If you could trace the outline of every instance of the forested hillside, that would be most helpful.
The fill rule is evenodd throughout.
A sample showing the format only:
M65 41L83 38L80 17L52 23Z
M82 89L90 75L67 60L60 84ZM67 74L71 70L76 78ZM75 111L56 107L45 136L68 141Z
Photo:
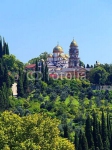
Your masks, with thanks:
M112 64L103 64L93 67L87 74L87 79L59 79L55 80L51 78L49 78L47 65L42 62L41 73L38 72L39 68L38 63L41 59L46 59L47 53L43 53L40 57L33 59L29 62L37 64L35 70L39 74L35 74L30 70L28 71L24 70L24 64L20 61L13 55L9 53L9 49L8 45L5 41L1 39L0 42L0 136L0 150L14 150L18 149L27 150L75 150L112 150L112 93L111 89L112 81ZM18 96L14 97L12 94L11 85L15 82L17 82L17 88ZM106 84L108 88L105 91L103 88ZM18 76L18 80L15 81L15 76Z

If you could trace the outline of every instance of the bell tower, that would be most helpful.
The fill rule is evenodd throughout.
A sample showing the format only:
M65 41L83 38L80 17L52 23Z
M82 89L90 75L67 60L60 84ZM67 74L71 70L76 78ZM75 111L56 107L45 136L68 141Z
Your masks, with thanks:
M75 43L74 38L70 45L69 54L69 68L78 68L79 66L79 60L80 62L79 53L78 46L76 42Z

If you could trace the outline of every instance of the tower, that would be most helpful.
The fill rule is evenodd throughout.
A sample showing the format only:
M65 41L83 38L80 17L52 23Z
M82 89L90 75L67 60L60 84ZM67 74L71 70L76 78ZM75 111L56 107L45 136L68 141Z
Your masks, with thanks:
M69 56L69 68L78 68L79 67L79 63L80 59L78 56L79 54L78 45L77 44L74 40L74 38L70 45L69 54L70 58Z

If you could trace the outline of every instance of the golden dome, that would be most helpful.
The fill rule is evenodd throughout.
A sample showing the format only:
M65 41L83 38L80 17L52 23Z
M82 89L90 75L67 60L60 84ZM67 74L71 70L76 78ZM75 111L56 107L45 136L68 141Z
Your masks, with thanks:
M74 46L72 47L77 47L78 46L76 42L74 40L74 38L70 45L70 47Z
M54 46L53 53L59 53L57 52L62 53L63 53L63 50L61 46L57 45L55 48Z
M70 58L69 57L66 53L65 56L66 58Z

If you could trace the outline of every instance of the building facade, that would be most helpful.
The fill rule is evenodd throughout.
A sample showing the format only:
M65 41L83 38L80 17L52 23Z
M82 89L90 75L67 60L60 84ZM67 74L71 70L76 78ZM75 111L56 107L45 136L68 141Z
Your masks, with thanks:
M68 65L69 57L66 53L65 55L64 52L61 46L57 45L58 46L54 47L53 52L53 54L49 54L47 60L46 64L47 63L49 69L64 68L68 68Z
M65 54L64 55L64 51L62 47L58 45L54 47L53 52L53 53L48 55L46 62L43 63L47 64L49 72L50 77L55 78L86 78L86 69L82 66L80 66L79 50L78 47L77 43L73 40L70 44L69 51L69 55ZM27 66L26 65L25 70L30 70L35 71L35 66L37 65L33 64L31 64ZM41 68L41 63L42 59L39 63L39 67Z
M70 55L64 54L63 48L61 46L57 45L53 50L53 54L49 54L47 59L47 63L46 61L48 67L50 76L54 78L86 78L86 69L79 65L80 64L79 51L77 43L74 40L70 43L69 54Z

